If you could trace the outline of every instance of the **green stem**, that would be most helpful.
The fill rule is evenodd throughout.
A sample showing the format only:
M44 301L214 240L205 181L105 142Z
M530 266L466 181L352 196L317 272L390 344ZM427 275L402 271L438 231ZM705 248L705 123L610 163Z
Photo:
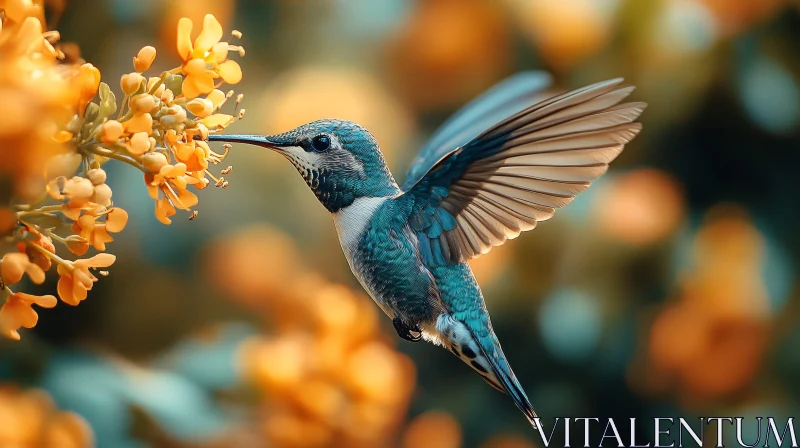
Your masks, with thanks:
M25 210L17 212L17 217L21 219L25 216L30 215L35 215L47 213L47 212L60 211L62 205L50 205L48 206L44 206L36 209L30 210Z
M38 245L30 243L26 246L31 247L40 252L53 261L60 265L67 267L71 272L74 268L73 264L69 261L65 260L54 253L49 251Z
M103 148L98 146L89 146L84 149L84 151L97 155L120 161L135 167L144 173L149 173L146 169L142 164L131 158Z
M117 121L121 121L120 120L123 114L125 107L126 103L127 105L128 95L126 94L124 94L124 96L120 106L120 109L118 114Z
M66 239L54 233L52 230L48 229L44 229L43 233L53 239L61 243L66 245L67 243Z

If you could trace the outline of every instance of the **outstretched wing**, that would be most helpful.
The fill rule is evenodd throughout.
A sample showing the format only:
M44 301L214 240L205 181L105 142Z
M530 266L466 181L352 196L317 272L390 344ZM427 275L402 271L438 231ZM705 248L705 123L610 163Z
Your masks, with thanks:
M444 156L405 193L415 202L410 224L419 237L421 250L426 262L432 265L452 264L478 256L536 226L536 222L549 219L557 209L567 204L607 170L609 163L620 154L624 146L641 130L641 124L633 122L647 106L643 103L618 104L635 89L622 85L623 79L614 79L562 94L532 105L495 125Z
M519 112L543 98L542 92L551 86L552 80L548 73L536 71L518 73L500 82L463 107L436 130L414 159L404 181L403 190L406 191L415 184L444 156L462 146L495 124Z

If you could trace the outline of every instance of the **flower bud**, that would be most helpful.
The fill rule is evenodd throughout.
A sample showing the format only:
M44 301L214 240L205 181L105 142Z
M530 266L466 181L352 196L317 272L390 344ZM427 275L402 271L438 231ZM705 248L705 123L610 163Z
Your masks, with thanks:
M116 142L122 135L124 131L124 129L121 123L115 120L109 120L102 125L100 137L103 142L109 144Z
M111 204L112 190L107 184L103 183L95 186L93 200L92 202L102 205L106 206L110 206Z
M147 82L146 87L148 92L152 91L153 87L162 79L159 77L150 77ZM156 90L151 93L159 97L163 93L166 88L163 81Z
M187 118L186 114L186 110L182 107L177 105L175 105L168 108L168 114L174 118L176 123L183 123Z
M155 99L152 95L145 93L134 96L131 98L130 105L131 109L133 110L134 114L147 113L151 111L155 106Z
M94 186L97 186L106 182L107 176L105 171L100 168L95 168L97 169L92 169L86 172L86 177L91 181Z
M92 183L88 179L76 176L67 180L63 188L64 193L71 199L86 199L90 198L94 191Z
M134 67L137 72L141 73L149 69L153 62L156 56L156 49L151 46L145 46L138 52L137 56L133 58Z
M144 78L138 73L133 72L122 76L120 85L122 90L126 95L130 95L136 92L139 88Z
M150 149L150 140L146 132L140 132L133 135L130 140L130 144L128 150L131 154L136 155L142 155Z
M172 91L168 89L167 89L163 92L162 92L160 96L161 102L168 105L170 103L174 100L174 95Z
M149 172L154 173L159 172L161 168L167 165L168 161L165 155L159 152L152 152L143 156L142 161L144 166Z
M172 91L174 95L181 95L182 89L183 77L178 74L168 75L165 81L166 88Z

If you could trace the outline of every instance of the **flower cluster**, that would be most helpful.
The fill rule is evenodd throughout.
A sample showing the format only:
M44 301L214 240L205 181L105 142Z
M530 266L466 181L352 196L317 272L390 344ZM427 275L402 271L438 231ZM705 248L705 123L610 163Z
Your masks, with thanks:
M281 231L267 226L257 225L220 238L211 248L207 258L209 276L218 286L225 289L225 295L250 308L270 324L271 334L256 336L246 341L240 350L241 369L248 383L254 385L262 395L259 429L271 446L282 447L311 446L388 446L402 424L415 383L415 370L412 361L390 345L381 330L377 307L365 296L345 286L331 283L303 266L296 248L289 237Z
M329 284L322 286L305 300L306 319L305 326L266 337L255 337L243 346L241 357L246 375L265 395L262 431L273 446L380 446L392 439L403 421L414 384L414 369L412 361L387 344L379 330L377 313L374 305L345 286Z
M59 277L57 292L62 301L73 306L84 300L96 281L115 260L115 255L105 253L115 234L125 229L129 214L114 202L103 165L112 159L139 169L151 197L155 200L156 219L168 225L178 209L187 211L191 220L198 215L191 208L199 201L194 192L210 185L225 188L228 181L209 172L210 166L218 164L227 156L212 151L205 141L210 133L219 132L244 115L244 109L239 110L241 95L235 97L231 115L222 112L235 92L220 90L224 84L237 84L242 78L240 66L228 57L232 52L244 55L244 48L223 42L223 30L213 15L207 15L198 36L191 41L192 21L180 19L176 44L181 64L156 76L146 76L156 57L156 48L144 46L133 59L133 71L120 77L120 101L95 66L64 54L56 31L44 31L44 10L40 3L32 0L0 0L0 126L0 180L12 186L9 196L0 198L0 203L13 205L0 208L0 236L4 245L0 267L0 333L19 340L18 328L35 326L38 316L32 305L49 308L58 302L53 295L34 296L10 289L25 277L33 283L44 283L46 273L53 265ZM57 254L57 243L75 258L83 256L92 249L99 253L89 258L69 260ZM229 166L220 172L226 176L231 170Z
M43 390L21 390L13 386L5 385L0 388L0 417L4 423L0 427L0 446L7 447L43 447L82 448L94 446L92 431L84 419L75 413L58 410L50 397Z
M720 205L709 212L695 237L692 255L693 268L682 276L677 299L669 302L656 317L651 328L648 348L649 368L648 377L654 391L675 394L687 404L703 403L703 399L724 399L740 392L751 384L758 373L767 347L770 317L772 310L764 278L765 240L743 210L729 205Z

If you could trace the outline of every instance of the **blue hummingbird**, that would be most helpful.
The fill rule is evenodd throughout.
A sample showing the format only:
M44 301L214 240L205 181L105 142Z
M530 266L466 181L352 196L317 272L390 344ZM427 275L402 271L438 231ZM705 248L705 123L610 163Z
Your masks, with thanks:
M414 161L401 188L387 166L375 137L356 123L334 119L318 120L278 135L210 135L209 140L257 145L277 151L293 164L324 207L331 213L343 251L354 276L390 319L400 337L410 341L424 340L448 349L495 388L508 394L535 428L536 413L504 355L468 261L548 219L600 176L642 128L635 120L647 105L639 102L620 104L633 90L618 78L550 97L543 93L551 84L550 76L541 72L524 72L501 82L457 112L430 138Z

